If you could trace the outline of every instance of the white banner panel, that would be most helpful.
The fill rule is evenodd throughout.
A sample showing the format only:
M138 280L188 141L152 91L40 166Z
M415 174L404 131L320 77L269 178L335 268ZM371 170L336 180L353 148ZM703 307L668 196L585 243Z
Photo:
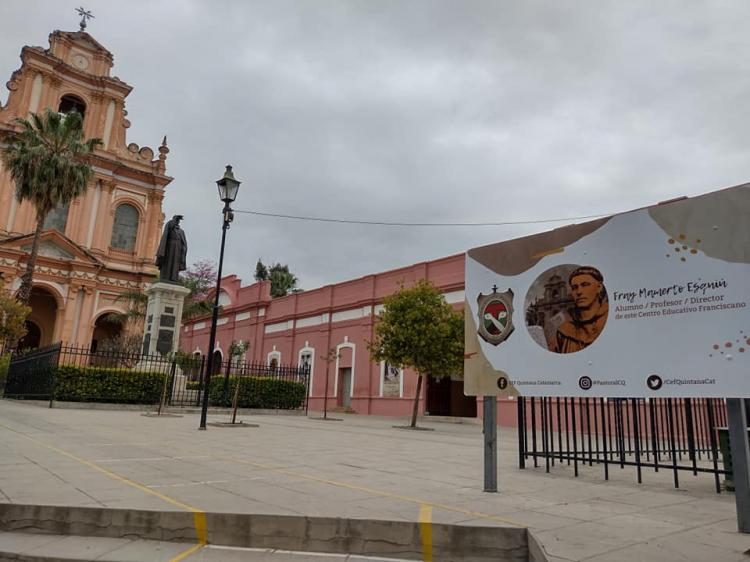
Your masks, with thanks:
M465 393L469 395L656 397L750 397L750 183L694 198L688 198L469 251L466 260L466 334Z

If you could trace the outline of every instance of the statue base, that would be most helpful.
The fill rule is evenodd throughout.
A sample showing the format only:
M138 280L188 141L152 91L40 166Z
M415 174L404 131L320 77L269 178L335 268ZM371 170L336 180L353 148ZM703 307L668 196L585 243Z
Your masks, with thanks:
M185 298L191 291L180 284L158 281L148 287L145 292L148 297L142 351L144 355L150 355L157 354L166 356L178 350L182 324L181 319Z

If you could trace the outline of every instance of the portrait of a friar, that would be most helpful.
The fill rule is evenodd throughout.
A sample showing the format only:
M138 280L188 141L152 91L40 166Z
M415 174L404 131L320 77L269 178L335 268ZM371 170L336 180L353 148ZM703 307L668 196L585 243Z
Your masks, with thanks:
M186 269L187 243L184 231L180 227L180 222L184 217L181 215L174 215L165 225L156 256L156 264L160 271L160 280L175 283L179 282L179 273Z

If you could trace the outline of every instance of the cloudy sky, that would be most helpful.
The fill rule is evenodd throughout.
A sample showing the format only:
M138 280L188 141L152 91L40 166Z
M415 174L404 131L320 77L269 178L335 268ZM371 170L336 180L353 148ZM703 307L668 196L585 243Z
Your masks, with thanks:
M409 222L493 222L577 217L625 210L681 195L694 195L750 180L750 34L750 2L616 1L548 2L404 0L139 1L87 0L85 7L96 14L87 31L115 54L115 74L135 88L128 98L129 142L156 147L165 133L169 139L168 173L174 177L165 200L165 214L184 213L191 260L217 257L220 233L220 205L214 183L229 162L243 182L235 209L354 220ZM472 247L551 228L562 223L486 227L396 227L332 224L238 214L229 234L225 269L250 283L257 258L288 263L306 289L460 252ZM18 67L23 44L46 46L52 29L77 30L76 4L58 0L0 0L0 84Z

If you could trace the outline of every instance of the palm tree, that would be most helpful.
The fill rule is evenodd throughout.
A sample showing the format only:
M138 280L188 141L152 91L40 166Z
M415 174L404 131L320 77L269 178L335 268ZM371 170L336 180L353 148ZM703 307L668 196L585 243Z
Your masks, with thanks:
M125 326L139 322L146 317L147 306L148 302L148 296L139 289L131 289L120 294L113 300L120 303L126 303L127 312L121 313L110 313L103 319L107 322L121 326Z
M42 115L31 113L28 119L15 119L21 130L13 135L0 155L16 186L16 198L18 202L28 201L35 207L37 222L31 250L19 290L16 296L19 301L28 303L32 286L33 273L38 252L40 236L47 215L58 206L69 202L84 193L94 173L86 158L101 143L100 139L84 139L81 114L75 112L65 115L46 108Z

